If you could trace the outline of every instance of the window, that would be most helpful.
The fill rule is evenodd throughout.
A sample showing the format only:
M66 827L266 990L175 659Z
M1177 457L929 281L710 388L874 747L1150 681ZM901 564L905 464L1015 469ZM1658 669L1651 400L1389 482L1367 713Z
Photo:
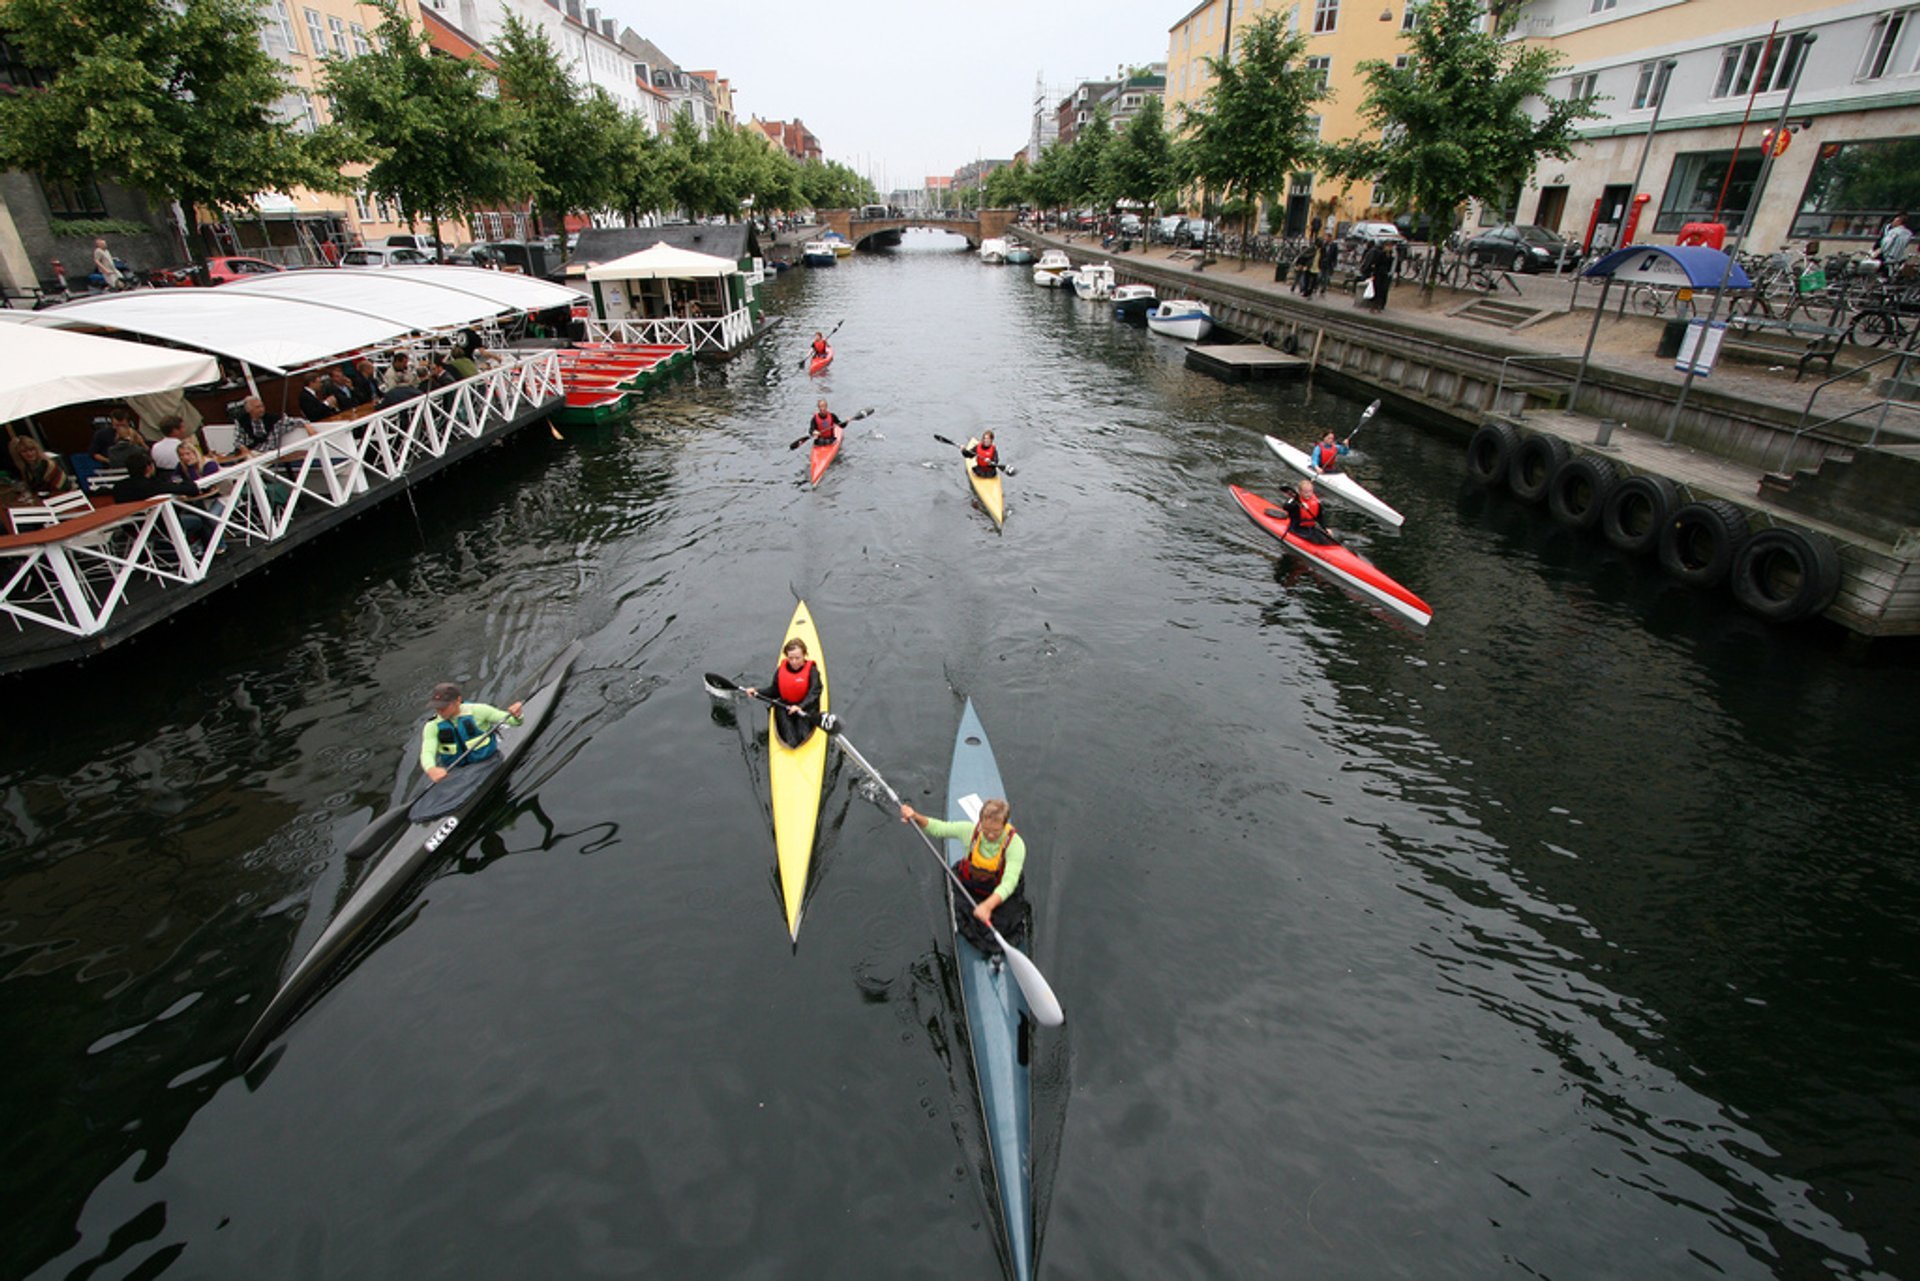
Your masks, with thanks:
M1417 30L1420 24L1420 5L1411 1L1406 4L1403 14L1401 28L1402 32L1411 32Z
M306 8L304 12L308 35L309 52L316 58L324 56L326 51L325 30L321 15L313 8Z
M1682 154L1675 158L1655 223L1655 232L1676 234L1685 223L1697 221L1720 221L1731 231L1740 228L1763 162L1756 146L1746 146L1737 154L1726 150Z
M1371 192L1370 207L1388 207L1391 203L1391 196L1385 184L1376 181Z
M355 211L357 219L361 222L370 222L374 220L373 211L368 193L363 190L354 194Z
M353 55L357 57L365 55L371 52L371 46L364 26L358 23L350 24L350 38Z
M1340 0L1315 0L1313 28L1314 34L1332 33L1336 30Z
M286 0L272 0L267 22L263 26L262 35L271 53L296 53L300 52L295 26Z
M1790 233L1793 237L1846 238L1870 239L1877 236L1883 223L1894 213L1920 207L1920 138L1904 137L1821 144Z
M1394 70L1406 70L1410 64L1410 59L1409 55L1399 55L1394 59Z
M39 183L47 203L49 215L54 218L107 217L106 205L95 182L74 183L50 180L42 178Z
M1798 69L1805 52L1805 36L1795 35L1774 41L1758 40L1729 46L1724 50L1720 70L1711 96L1717 98L1746 96L1749 92L1764 93L1787 88Z
M1586 73L1588 74L1574 76L1570 82L1567 101L1577 101L1595 96L1597 84L1597 73Z
M1656 88L1659 75L1659 64L1656 60L1640 64L1637 84L1632 103L1632 109L1637 110L1658 106L1658 95Z
M347 57L347 50L344 21L339 17L327 17L333 51L342 58Z
M1315 56L1305 59L1305 71L1312 77L1323 91L1328 87L1330 76L1331 58L1326 56Z
M1307 134L1316 141L1321 138L1322 130L1322 117L1317 115L1307 117Z
M1857 78L1861 80L1875 80L1885 75L1897 48L1908 14L1904 12L1882 14L1873 25Z
M1617 6L1618 0L1590 0L1590 15L1595 15L1614 10Z

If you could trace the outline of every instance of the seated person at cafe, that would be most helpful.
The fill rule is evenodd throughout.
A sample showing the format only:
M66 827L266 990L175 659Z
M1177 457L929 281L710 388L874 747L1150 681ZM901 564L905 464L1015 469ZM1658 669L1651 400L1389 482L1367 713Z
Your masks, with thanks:
M116 501L126 503L138 502L159 495L168 495L183 498L199 497L202 491L196 484L185 480L163 481L155 472L152 459L143 453L132 460L127 477L114 485L110 493ZM177 513L182 527L196 556L204 551L214 526L207 516L182 504Z
M132 411L125 406L114 406L109 411L108 418L97 427L90 443L88 452L103 466L110 465L110 451L117 442L129 442L145 446L145 442L134 422Z
M343 402L324 371L316 370L308 373L298 398L302 416L311 421L318 421L334 416L343 406Z
M419 375L408 353L403 351L396 353L381 383L382 393L390 393L399 388L417 386Z
M371 405L379 399L378 374L371 360L361 357L341 366L336 377L336 383L343 383L348 389L352 405Z
M183 479L179 465L180 447L182 442L191 438L194 432L185 425L183 418L179 415L170 415L160 421L161 439L152 446L151 455L156 474L162 481L177 481Z
M16 437L10 447L16 474L22 483L36 495L47 496L65 492L74 488L74 483L56 457L47 454L39 441L29 437Z
M267 411L261 398L256 395L247 397L234 421L238 432L238 442L248 449L265 451L282 447L286 437L301 433L311 435L315 433L310 425Z

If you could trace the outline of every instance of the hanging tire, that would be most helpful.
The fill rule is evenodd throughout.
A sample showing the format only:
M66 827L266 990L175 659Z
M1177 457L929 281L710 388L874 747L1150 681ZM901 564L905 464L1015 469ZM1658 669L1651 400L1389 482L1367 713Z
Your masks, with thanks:
M1748 534L1745 514L1733 504L1719 500L1688 503L1677 509L1662 531L1659 556L1663 566L1675 579L1701 589L1719 586L1728 576Z
M1733 563L1731 583L1734 596L1745 608L1773 622L1792 622L1820 612L1831 604L1839 589L1841 569L1837 550L1825 535L1784 527L1761 530L1746 541Z
M1507 479L1510 464L1518 442L1517 433L1508 424L1489 422L1478 429L1470 441L1468 449L1468 469L1473 478L1481 484L1490 488L1497 487Z
M1619 550L1638 555L1648 554L1656 550L1678 501L1678 491L1671 481L1656 475L1634 475L1618 481L1606 496L1601 506L1600 527L1606 540Z
M1599 521L1606 498L1619 479L1618 469L1607 459L1588 456L1576 456L1568 459L1557 468L1548 482L1547 502L1550 513L1557 522L1570 528L1583 530L1593 528Z
M1552 476L1568 459L1570 451L1565 441L1555 436L1537 433L1523 440L1514 454L1508 479L1509 486L1515 495L1528 502L1539 502L1544 498Z

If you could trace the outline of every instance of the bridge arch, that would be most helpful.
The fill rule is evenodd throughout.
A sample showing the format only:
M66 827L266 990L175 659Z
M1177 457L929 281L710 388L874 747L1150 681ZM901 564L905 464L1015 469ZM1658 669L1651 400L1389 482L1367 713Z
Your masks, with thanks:
M859 248L877 234L920 227L949 231L965 238L970 249L977 249L983 239L1000 238L1016 219L1016 210L991 209L969 214L946 214L931 212L897 217L861 218L857 209L819 210L819 221L829 229L838 232Z

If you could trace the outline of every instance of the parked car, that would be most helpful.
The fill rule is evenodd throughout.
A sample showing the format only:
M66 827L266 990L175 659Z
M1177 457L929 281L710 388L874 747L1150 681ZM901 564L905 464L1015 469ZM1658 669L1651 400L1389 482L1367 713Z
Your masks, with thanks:
M1170 243L1175 240L1186 220L1185 216L1174 214L1160 217L1154 225L1154 238L1158 241Z
M1219 233L1213 221L1205 218L1184 219L1174 238L1175 244L1193 247L1219 243Z
M410 249L423 251L430 257L443 250L445 246L432 234L400 233L366 242L369 248Z
M200 273L201 282L209 286L216 286L236 280L245 279L258 275L278 273L284 268L262 259L240 256L218 256L207 259Z
M500 265L500 258L483 244L475 243L447 251L441 260L444 264L480 267L494 267Z
M1557 265L1573 266L1579 263L1582 255L1578 247L1556 233L1535 225L1525 224L1501 224L1467 239L1461 247L1469 263L1519 271L1554 270Z
M1144 227L1143 222L1138 214L1126 213L1119 216L1118 229L1122 236L1138 237L1143 233Z
M432 253L414 248L368 246L348 250L342 254L340 265L344 268L385 268L412 265L429 265L435 261Z
M1360 221L1349 225L1342 234L1342 240L1348 244L1358 246L1377 245L1396 245L1405 243L1407 238L1393 223L1381 221Z

